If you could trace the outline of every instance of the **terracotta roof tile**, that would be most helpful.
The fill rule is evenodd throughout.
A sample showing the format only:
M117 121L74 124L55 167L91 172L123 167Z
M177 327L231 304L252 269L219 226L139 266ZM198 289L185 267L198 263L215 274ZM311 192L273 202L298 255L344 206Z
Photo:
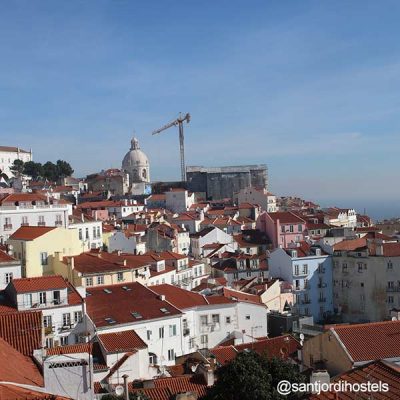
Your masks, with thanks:
M5 400L69 400L68 398L48 393L45 393L23 387L10 384L0 384L0 399Z
M367 241L366 238L358 238L360 239L344 240L334 245L334 250L337 251L353 251L359 248L363 248L367 245Z
M18 262L18 260L17 260L6 252L0 249L0 263L7 263L14 262Z
M39 291L57 289L63 289L68 288L68 284L63 277L58 275L52 276L47 276L27 278L20 278L12 280L12 284L14 287L17 293L35 292Z
M230 362L234 359L235 359L238 353L234 346L230 345L229 346L225 346L217 347L212 349L211 352L215 357L217 361L220 365L223 365Z
M336 334L347 350L354 361L354 362L375 360L389 358L400 357L400 321L386 321L363 324L357 324L337 326L331 328L330 330L336 333Z
M178 393L194 392L198 393L199 398L206 394L207 386L202 376L198 375L183 375L183 376L167 378L159 378L154 380L154 384L156 388L168 388L173 395L180 394Z
M291 212L271 212L273 213L268 213L268 215L274 222L278 222L276 221L279 220L280 224L284 224L291 223L295 224L300 223L305 223L305 221L301 218L295 214Z
M55 227L39 226L21 226L18 230L13 233L10 237L11 240L24 240L28 241L33 240L44 235L53 230L57 228Z
M148 347L133 329L128 331L119 332L103 334L99 334L98 337L102 344L105 350L110 353L117 352L133 351L137 349L142 349Z
M2 338L17 350L23 354L29 356L33 355L33 350L38 349L42 347L42 313L39 311L28 311L26 312L15 312L4 314L0 314L0 338Z
M46 355L50 356L55 355L70 354L87 353L92 351L92 345L89 343L80 343L76 344L63 346L60 346L46 349Z

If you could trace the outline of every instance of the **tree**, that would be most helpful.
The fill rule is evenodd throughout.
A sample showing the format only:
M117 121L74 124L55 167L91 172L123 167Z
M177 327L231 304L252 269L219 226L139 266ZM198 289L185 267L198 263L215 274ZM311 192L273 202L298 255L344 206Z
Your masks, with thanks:
M36 180L42 176L43 176L43 167L41 163L37 163L32 161L29 161L24 164L24 169L23 173L28 176L32 177L32 179Z
M58 172L57 165L49 161L47 161L43 166L43 177L49 180L50 181L56 181L58 178Z
M10 168L10 169L14 174L15 175L20 175L23 173L24 167L24 162L21 160L18 159L14 160L13 164Z
M292 383L297 383L304 382L304 378L299 373L296 367L280 359L269 359L252 351L248 352L245 351L238 354L236 358L228 364L221 367L217 370L217 380L214 386L209 389L203 400L266 400L289 399L297 398L297 395L293 395L283 396L278 393L276 388L279 381L283 380L287 380Z
M57 165L58 179L68 177L72 175L74 171L69 163L63 160L57 160L56 167Z

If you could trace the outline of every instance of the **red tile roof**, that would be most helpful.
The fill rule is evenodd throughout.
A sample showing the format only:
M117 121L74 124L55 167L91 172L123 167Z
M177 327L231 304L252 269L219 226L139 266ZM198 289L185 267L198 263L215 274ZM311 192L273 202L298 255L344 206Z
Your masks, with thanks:
M180 315L181 311L166 301L162 301L158 295L147 287L135 282L136 283L121 284L99 287L87 288L87 295L86 299L87 309L87 313L97 327L108 327L117 324L124 324L164 317ZM131 314L134 312L137 313L142 317L137 318ZM110 324L106 318L110 318L116 322ZM161 309L166 309L168 313L163 312Z
M261 304L263 303L260 296L239 291L230 289L225 287L223 289L223 293L225 297L232 299L243 301L251 302L252 303Z
M131 385L129 391L136 394L143 395L142 397L147 398L153 400L170 400L173 394L171 392L168 388L133 388L131 389L132 384L129 385Z
M0 197L0 205L1 205L20 203L45 202L47 202L47 197L41 194L31 193L13 193L15 194L10 194L2 197L1 199Z
M21 293L43 291L55 289L63 289L68 288L68 283L63 277L58 275L52 276L47 276L27 278L23 278L13 279L12 283L17 293Z
M0 338L2 338L22 354L29 356L33 355L33 350L38 349L42 347L42 313L39 311L28 311L24 312L15 312L3 314L0 314Z
M270 212L272 213L268 213L268 215L275 223L279 220L280 224L288 224L292 223L294 224L305 223L305 221L301 218L295 214L291 212Z
M2 383L4 384L0 384L0 399L3 400L69 400L68 398L56 395L41 392L23 387L18 386L11 384L6 384Z
M29 153L31 152L22 149L18 147L10 146L0 146L0 152L18 152L18 151L22 153Z
M300 343L295 338L290 335L285 335L273 338L255 338L254 342L236 345L220 346L209 351L216 356L217 360L222 364L232 361L237 354L245 350L252 350L261 355L265 355L269 358L281 358L286 359L291 357L296 359L297 355L297 350L301 348ZM224 349L230 349L225 351Z
M223 365L230 362L234 359L235 359L238 353L238 352L233 345L229 345L231 346L225 346L217 347L212 349L211 352L215 357L217 362L222 365Z
M15 258L8 254L7 252L0 249L0 263L4 263L17 262L19 261L15 259Z
M168 388L173 395L180 394L178 393L194 392L198 393L199 398L205 395L207 390L207 386L202 376L200 375L183 375L183 376L167 378L159 378L154 380L154 384L156 388Z
M54 355L71 354L84 353L88 353L92 351L92 345L89 343L81 343L77 344L63 346L60 346L46 349L46 355L50 356Z
M57 228L55 227L37 226L21 226L18 230L13 233L10 237L11 240L23 240L30 241L42 236L55 229Z
M366 238L358 238L360 239L344 240L338 243L333 246L335 251L353 251L357 249L365 247L367 245L367 241Z
M400 321L386 321L382 322L378 322L362 324L343 325L339 325L331 328L330 331L334 332L347 350L354 362L375 360L380 359L400 357Z
M400 243L385 243L381 246L383 246L383 255L387 257L399 257L400 255Z
M378 400L395 399L400 399L400 370L398 365L383 361L375 361L353 369L334 378L333 382L344 381L350 383L358 383L358 384L371 382L376 383L380 382L388 384L389 390L387 393L383 392L375 392L371 393L365 392L360 395L360 393L344 392L323 392L319 395L315 394L309 397L310 400L356 400L361 398Z
M151 289L160 295L164 295L167 302L172 304L179 309L192 308L192 307L203 306L210 304L216 304L233 303L233 301L222 296L211 296L207 297L200 294L183 289L167 284L162 284L160 285L152 286Z
M98 337L104 348L108 353L121 352L134 351L138 349L142 349L147 347L143 340L138 336L134 330L127 331L119 332L103 334L99 334Z
M36 365L31 358L21 353L14 348L7 342L0 338L0 358L2 361L0 364L0 380L3 381L13 382L22 384L42 386L44 385L43 378ZM0 398L3 399L3 398L0 391Z

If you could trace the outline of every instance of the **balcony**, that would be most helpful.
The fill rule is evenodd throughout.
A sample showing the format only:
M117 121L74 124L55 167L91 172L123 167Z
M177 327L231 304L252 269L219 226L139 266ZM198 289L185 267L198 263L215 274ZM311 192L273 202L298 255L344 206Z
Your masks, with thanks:
M21 222L21 226L27 226L31 225L27 222L23 222L22 224Z
M12 224L4 224L3 229L4 227L4 231L8 231L12 230Z
M294 271L293 276L299 277L302 276L306 276L308 275L308 271L304 271L304 270L302 271Z
M326 298L319 298L318 301L320 303L325 303L326 302Z
M38 224L38 226L46 226L46 222L44 221L39 221Z

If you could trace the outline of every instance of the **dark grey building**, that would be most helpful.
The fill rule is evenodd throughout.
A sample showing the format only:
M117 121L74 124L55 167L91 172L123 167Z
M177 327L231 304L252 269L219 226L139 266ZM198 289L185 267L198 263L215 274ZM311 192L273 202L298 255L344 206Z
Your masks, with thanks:
M268 178L267 167L264 163L259 165L230 166L222 167L213 167L189 166L186 169L188 189L193 192L205 192L208 200L217 200L225 198L232 198L235 193L244 188L252 186L253 187L268 189Z

